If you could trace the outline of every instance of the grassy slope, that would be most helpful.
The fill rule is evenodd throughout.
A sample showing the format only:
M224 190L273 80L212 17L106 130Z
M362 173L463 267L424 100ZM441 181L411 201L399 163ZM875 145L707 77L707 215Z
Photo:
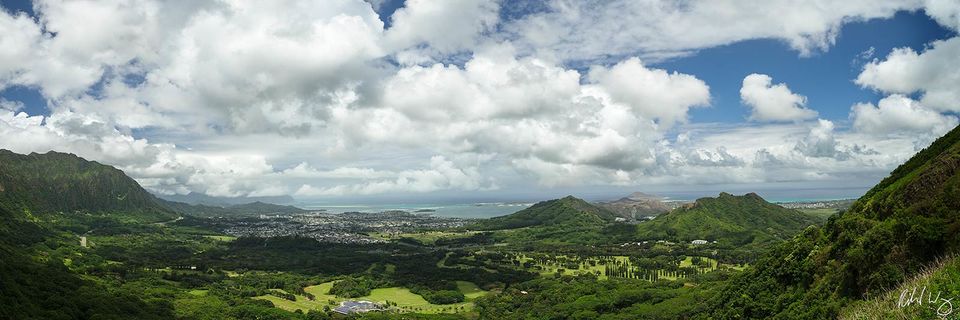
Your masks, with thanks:
M422 296L412 293L409 289L400 287L378 288L371 291L370 295L348 300L364 300L382 303L389 301L396 304L400 308L407 311L413 311L421 313L434 313L453 312L463 308L461 311L468 311L472 309L474 300L489 293L481 289L471 282L457 281L457 288L466 296L466 302L443 305L430 304ZM297 301L292 301L269 295L254 297L256 299L271 301L275 306L289 311L302 310L321 309L325 306L335 307L345 299L328 294L334 282L327 282L315 286L305 287L305 291L314 295L316 300L310 301L305 297L297 295ZM336 304L330 304L331 299Z
M953 306L960 294L960 261L955 256L943 260L918 274L898 287L885 293L874 299L856 302L841 312L840 319L851 320L890 319L925 319L952 318L960 313ZM911 301L910 296L921 299ZM945 300L951 300L949 304Z
M920 272L939 257L957 252L960 248L960 159L960 128L956 128L896 169L890 175L853 204L850 210L832 216L822 228L811 227L792 240L771 249L751 268L731 281L714 302L713 318L804 318L835 317L845 305L863 298L877 297Z

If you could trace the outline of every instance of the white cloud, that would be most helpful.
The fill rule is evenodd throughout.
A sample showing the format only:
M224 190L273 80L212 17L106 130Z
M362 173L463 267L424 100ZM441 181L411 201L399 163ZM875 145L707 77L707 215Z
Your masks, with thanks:
M901 48L895 49L883 60L876 60L864 66L864 71L856 78L856 83L864 87L878 90L889 93L910 94L917 92L923 93L920 102L924 105L942 111L960 111L960 74L955 66L960 65L960 37L955 37L947 40L936 41L922 53L918 53L909 48Z
M482 34L491 30L495 27L499 19L499 5L496 1L488 0L466 0L456 1L434 0L407 0L403 8L397 10L392 16L392 26L386 33L386 40L394 49L401 50L422 44L427 44L431 48L442 53L454 52L473 48L479 41Z
M4 99L0 96L0 111L5 111L14 112L18 111L23 108L24 108L24 104L22 102L18 101L11 101Z
M603 89L614 102L626 104L631 107L634 112L651 120L655 119L662 125L669 127L678 122L686 122L686 114L691 107L706 106L710 101L709 87L702 81L691 75L674 72L669 74L666 70L646 68L638 58L631 58L617 64L610 68L599 66L592 67L589 74L589 79Z
M522 47L532 52L550 51L563 59L582 60L595 60L640 53L646 58L666 57L687 54L694 50L750 39L766 38L782 40L803 55L826 50L835 42L842 24L847 22L892 17L898 10L914 10L923 6L920 0L878 1L819 1L815 3L791 1L749 1L727 0L703 1L577 1L556 0L548 2L548 10L509 23L506 27Z
M836 158L843 160L850 156L849 153L839 150L834 134L834 124L830 120L818 119L817 124L811 128L807 136L802 140L798 141L795 150L806 156L819 158L826 157Z
M811 119L817 117L817 112L806 108L806 97L792 92L784 83L773 85L772 78L767 75L754 73L744 77L740 93L742 102L752 108L751 120L762 121L795 121Z
M958 125L958 120L955 116L943 115L927 108L920 103L902 95L895 94L882 99L876 106L871 103L860 103L853 106L850 116L854 122L854 128L862 132L878 134L884 134L908 132L924 134L930 140L943 134Z
M749 91L745 78L744 97L759 121L799 121L791 124L750 125L736 130L688 124L691 108L710 106L710 87L694 75L649 67L642 62L694 52L702 48L757 38L781 39L803 54L829 49L842 23L892 15L897 9L919 9L921 0L879 3L850 1L800 5L776 1L746 4L739 1L669 2L606 1L596 2L550 1L545 12L500 22L501 1L410 1L393 15L393 27L387 30L373 9L380 1L341 0L284 2L115 0L92 2L41 0L34 6L40 19L0 12L0 88L19 85L39 89L53 113L47 117L25 115L21 104L0 100L0 147L20 152L59 150L118 166L151 190L163 193L201 192L213 195L271 195L298 192L303 197L452 190L525 189L535 185L554 186L753 182L829 179L862 172L884 172L923 143L905 133L872 137L873 123L898 123L883 100L877 108L860 107L853 132L834 127L832 122L800 123L817 115L804 107L804 98L767 78ZM861 85L887 92L924 92L922 102L909 112L926 137L957 123L955 118L924 109L951 110L944 101L955 101L956 79L947 66L956 44L949 39L920 54L901 51L866 66L878 70L901 64L917 75L889 72ZM956 18L950 2L929 1L927 12L947 26ZM914 81L906 85L885 83L898 75ZM694 128L670 142L669 133Z
M320 188L307 184L303 185L293 194L304 197L358 195L364 195L388 193L427 192L442 190L458 190L467 191L495 189L497 186L481 175L476 167L458 167L452 162L441 156L435 156L430 159L430 169L412 170L401 171L391 174L395 178L385 179L378 177L370 181L353 184L343 184Z
M960 2L952 0L926 0L925 8L925 12L936 20L940 24L956 31L960 31Z

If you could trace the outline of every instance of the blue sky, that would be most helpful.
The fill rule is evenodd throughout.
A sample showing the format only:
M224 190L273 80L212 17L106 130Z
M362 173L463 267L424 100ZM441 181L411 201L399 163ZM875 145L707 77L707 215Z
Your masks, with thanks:
M719 47L700 50L694 56L675 59L653 65L662 68L696 75L711 85L713 108L693 109L690 117L700 121L739 122L749 116L749 110L740 105L739 91L742 78L751 73L762 73L770 75L775 81L787 83L794 92L807 96L808 106L820 112L820 117L841 122L846 120L850 112L849 107L855 103L878 100L883 95L875 91L861 88L853 81L862 70L863 64L873 59L886 57L894 48L907 47L920 51L930 42L949 38L957 34L941 26L921 12L900 12L893 18L851 23L844 25L835 45L825 52L816 53L808 57L800 56L779 40L749 40ZM874 48L873 56L865 61L858 56Z
M118 166L157 194L198 192L221 196L290 194L301 199L387 201L412 197L428 200L474 198L541 198L571 193L597 199L634 191L687 195L729 191L759 191L775 197L851 197L867 189L905 159L957 124L959 80L955 66L960 7L950 2L862 1L813 7L781 0L749 5L739 1L664 2L600 1L579 2L468 0L460 2L351 0L281 4L216 2L167 3L143 0L130 7L111 2L37 2L4 0L0 28L11 49L0 63L0 132L8 136L0 146L20 152L64 151Z
M821 117L843 123L848 117L850 105L858 102L875 101L883 96L879 93L856 85L853 81L860 72L864 63L872 59L885 57L894 48L909 47L920 52L932 40L941 40L956 36L955 32L938 24L922 12L899 12L892 18L849 23L844 25L835 45L824 52L818 52L808 56L801 56L782 41L769 39L748 40L712 48L701 49L692 55L649 64L656 67L695 75L710 84L712 104L711 108L695 108L690 113L690 119L700 122L719 122L734 123L741 122L749 116L749 110L741 105L739 96L740 82L749 73L764 73L773 77L774 81L787 83L792 90L808 97L810 107L820 112ZM35 87L14 86L4 89L0 95L4 99L23 102L25 107L22 111L32 115L49 115L45 100ZM404 5L402 0L388 0L376 11L389 27L389 15ZM3 0L2 5L9 11L33 13L30 0ZM528 13L529 9L518 3L510 5L513 10L502 10L503 19L508 19ZM866 61L859 56L872 48L874 54Z

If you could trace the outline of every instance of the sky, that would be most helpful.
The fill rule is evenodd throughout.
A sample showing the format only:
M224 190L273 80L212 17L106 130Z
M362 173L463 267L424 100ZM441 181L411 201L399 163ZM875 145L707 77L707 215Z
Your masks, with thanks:
M0 147L20 153L58 151L117 166L154 194L200 193L230 197L290 195L299 200L322 202L416 202L542 199L570 194L596 199L613 198L633 191L696 196L719 192L754 192L780 199L857 197L930 142L958 125L960 97L960 2L953 0L854 1L641 1L349 0L301 1L1 0L0 23Z

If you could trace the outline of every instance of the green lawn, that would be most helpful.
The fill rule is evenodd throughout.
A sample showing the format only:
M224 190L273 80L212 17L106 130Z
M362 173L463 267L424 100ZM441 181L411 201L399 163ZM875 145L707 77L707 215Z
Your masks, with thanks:
M456 232L444 231L423 231L425 232L405 233L372 233L369 235L373 238L387 240L395 240L403 238L412 238L422 243L430 245L434 244L440 238L448 239L468 237L478 233L477 231Z
M301 310L305 312L312 309L320 309L324 306L321 302L308 300L307 298L299 295L296 296L296 301L292 301L271 295L262 295L264 296L253 297L253 299L264 300L272 302L274 306L288 311L292 311ZM273 289L276 290L283 292L283 290Z
M467 301L472 301L487 294L488 292L481 289L478 286L471 282L463 281L456 281L457 285L459 291L465 295Z
M233 236L224 236L210 235L206 235L203 237L210 239L219 241L228 242L236 240L237 238Z
M463 312L472 310L474 300L488 293L471 282L457 281L458 289L466 296L466 301L461 303L445 305L437 305L427 302L422 296L412 293L409 289L400 287L380 288L372 290L370 295L349 300L364 300L382 303L390 302L395 304L399 310L423 313L444 313ZM325 306L334 307L346 299L341 298L328 294L334 282L328 282L304 288L306 292L314 295L315 300L308 300L305 296L296 295L296 302L270 295L254 297L256 299L271 301L276 307L290 311L301 310L305 312L312 309L321 309ZM329 304L331 300L335 302L333 305Z
M840 210L833 208L821 208L817 209L798 209L803 213L814 216L821 220L825 221L832 215L838 212Z
M330 282L326 282L318 285L306 287L304 289L306 292L314 295L316 301L321 304L326 303L330 300L334 300L338 303L342 300L334 295L329 294L329 292L335 282L334 280Z
M409 289L400 287L384 288L374 289L369 296L358 298L354 300L365 300L383 303L390 302L394 303L402 310L423 313L450 313L460 311L468 311L473 309L473 302L467 302L445 305L437 305L429 303L419 295L412 293ZM474 289L477 286L473 285Z
M192 290L188 292L188 293L193 296L206 296L208 292L208 290Z

